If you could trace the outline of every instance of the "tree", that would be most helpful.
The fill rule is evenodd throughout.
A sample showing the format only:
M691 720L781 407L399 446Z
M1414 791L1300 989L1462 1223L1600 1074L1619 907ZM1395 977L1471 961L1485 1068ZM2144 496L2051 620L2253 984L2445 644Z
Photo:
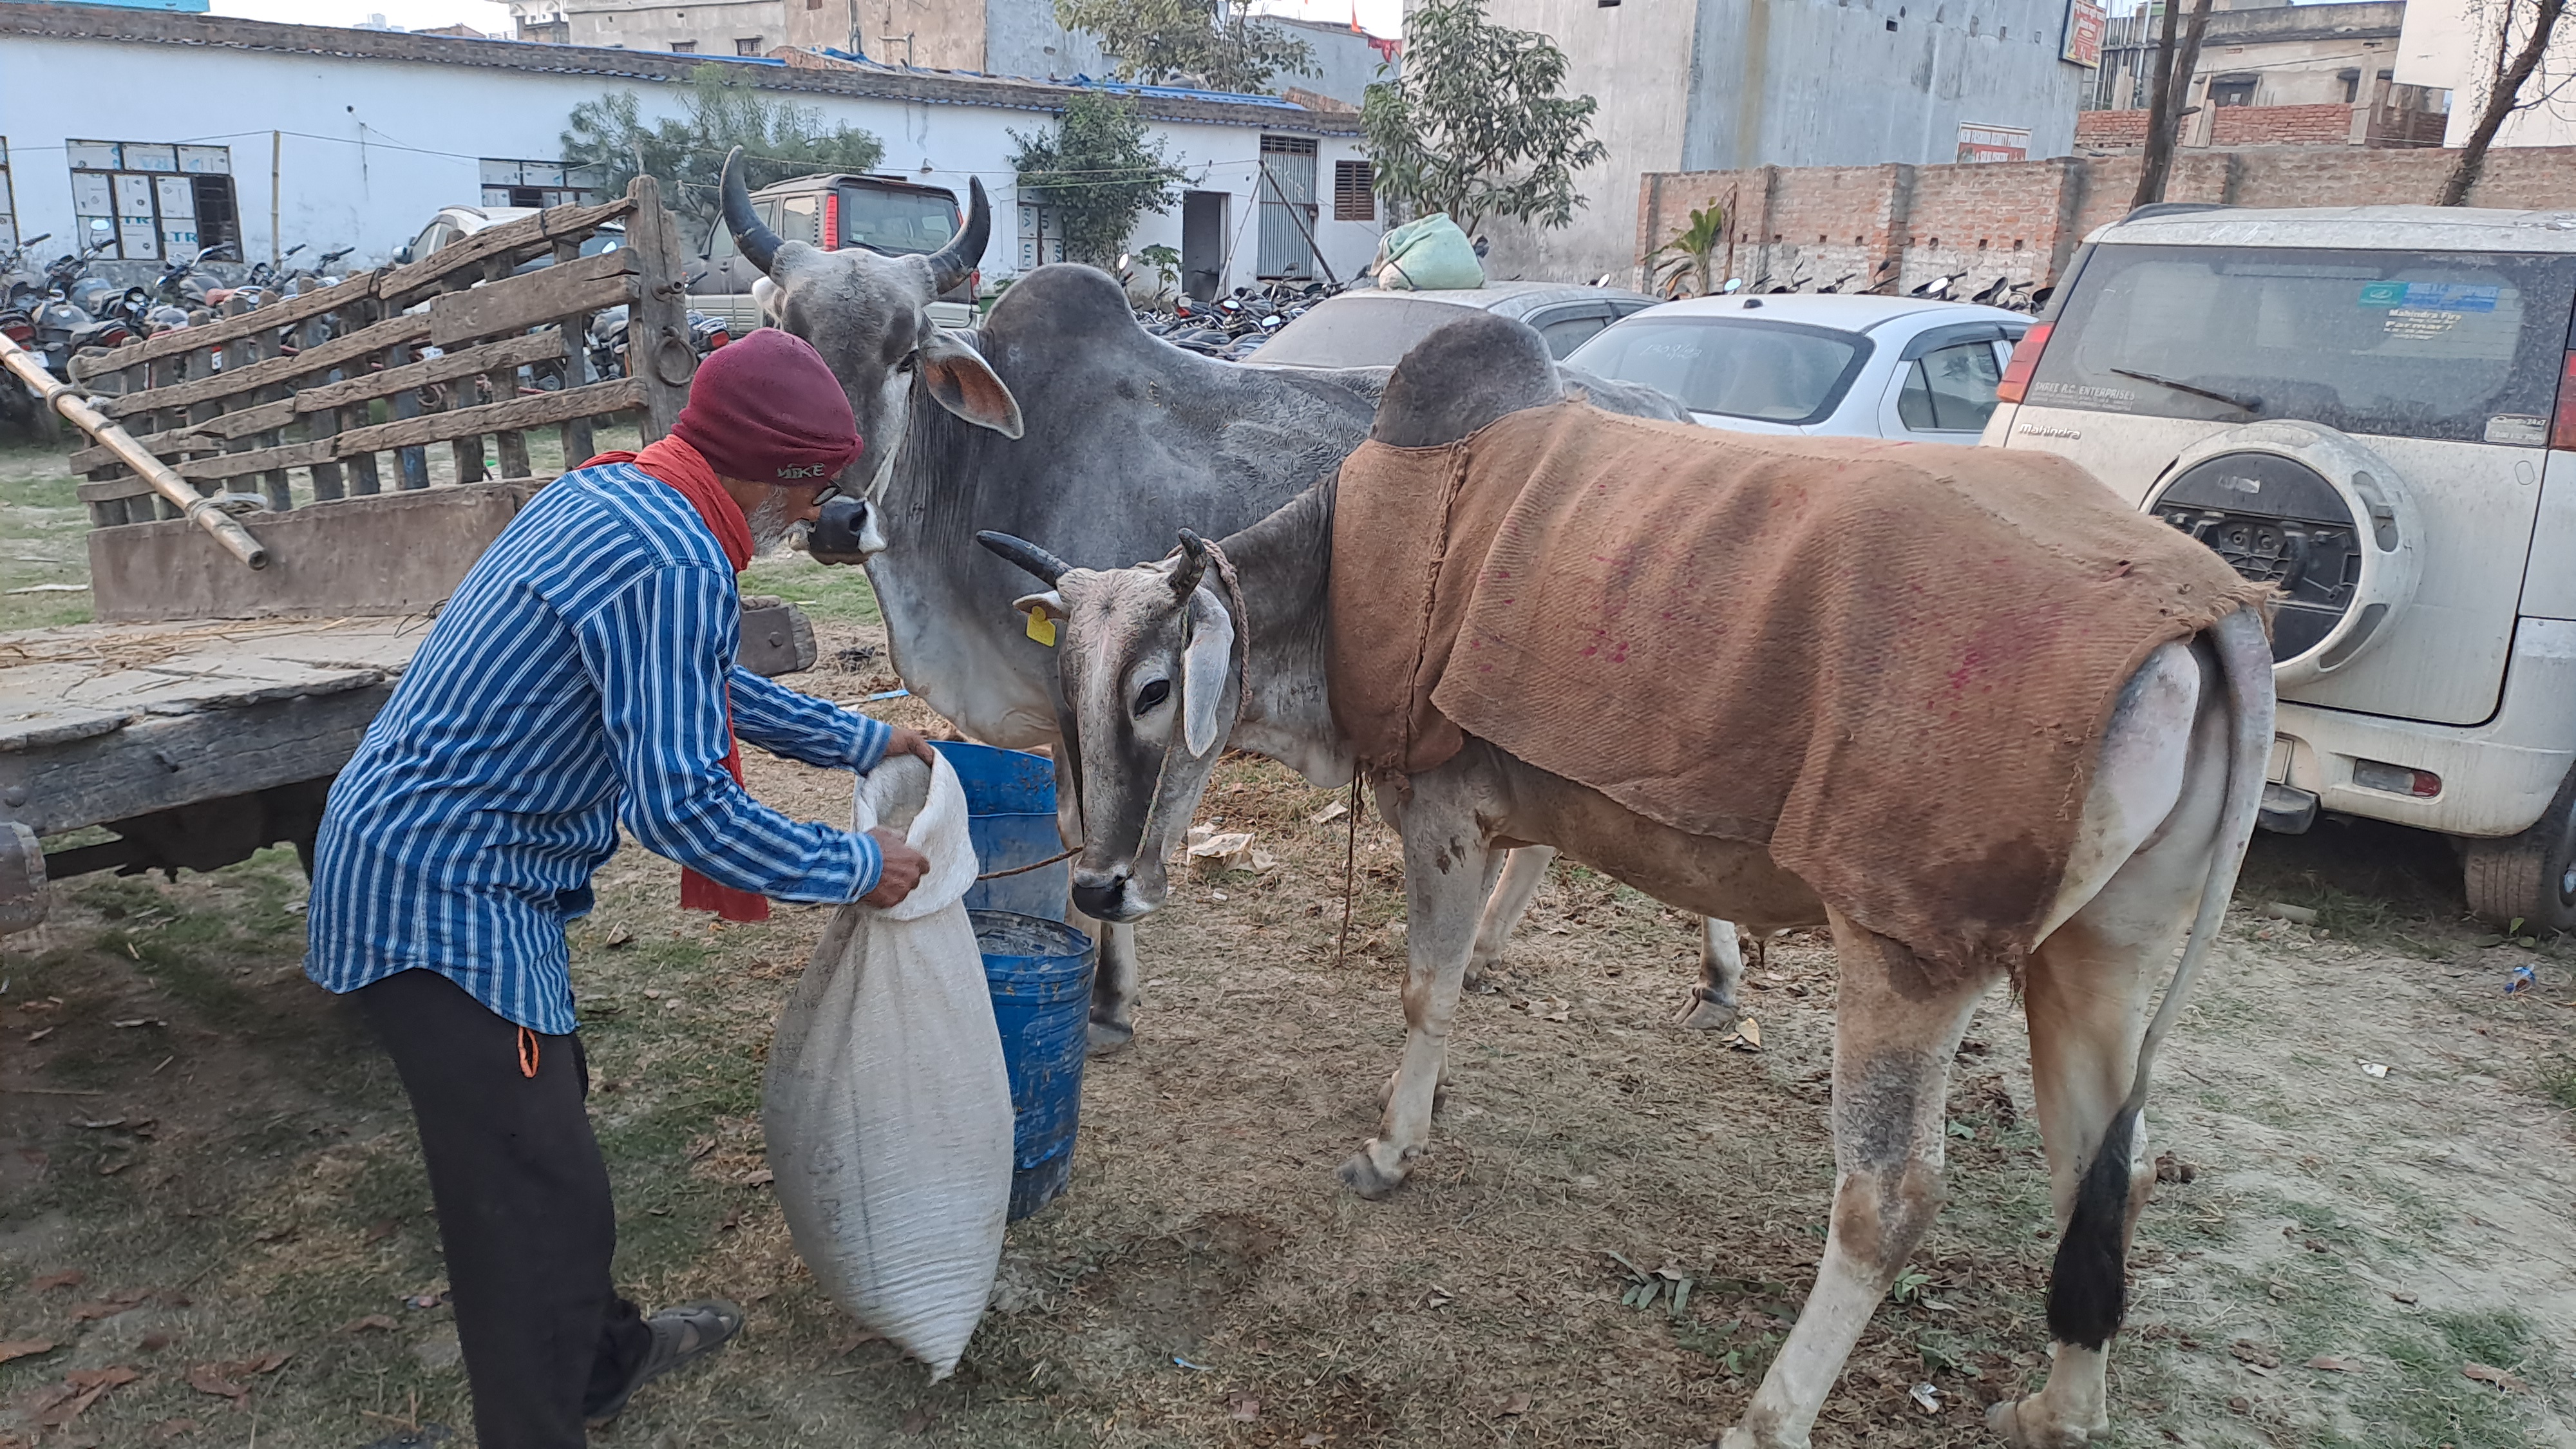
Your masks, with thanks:
M1375 189L1400 211L1417 216L1442 211L1471 234L1487 217L1506 217L1550 227L1566 227L1585 200L1576 189L1574 173L1605 158L1607 148L1588 134L1597 100L1559 95L1567 69L1566 56L1543 35L1488 24L1480 0L1427 0L1409 15L1402 78L1373 84L1366 89L1361 123L1375 167Z
M1694 295L1705 296L1713 292L1712 265L1717 250L1724 244L1731 223L1726 207L1713 203L1707 208L1690 210L1690 226L1656 252L1679 254L1663 266L1663 273L1656 283L1660 296L1677 296L1685 279L1696 281Z
M1253 17L1250 0L1054 0L1059 24L1093 34L1116 62L1119 79L1157 84L1182 83L1236 93L1264 93L1276 75L1312 73L1313 47L1289 31Z
M727 154L737 145L745 151L747 183L755 189L788 177L821 171L864 172L880 164L885 150L874 133L845 125L824 129L819 111L780 100L729 79L726 67L707 62L694 68L682 104L686 119L666 119L649 128L640 123L637 97L631 92L610 93L574 106L560 139L566 163L594 170L606 192L619 193L639 174L652 174L661 184L665 204L703 223L719 212L721 171Z
M2134 208L2163 201L2183 111L2182 101L2188 96L2212 8L2211 0L2197 0L2178 56L2176 42L2177 0L2164 0L2161 35L2155 63L2148 132L2137 190L2130 205Z
M2493 26L2492 74L2475 123L2449 173L2436 205L2462 206L2481 174L2494 138L2513 112L2543 104L2567 84L2569 77L2545 78L2538 92L2525 97L2532 78L2539 71L2564 8L2564 0L2534 0L2528 8L2517 0L2495 0L2491 15L2471 15ZM2516 29L2524 30L2517 43Z
M1153 139L1139 109L1131 102L1103 92L1085 90L1072 95L1052 132L1010 134L1019 147L1012 158L1020 199L1046 209L1070 259L1108 267L1121 252L1143 212L1165 210L1178 200L1177 184L1186 172L1166 159L1162 141Z

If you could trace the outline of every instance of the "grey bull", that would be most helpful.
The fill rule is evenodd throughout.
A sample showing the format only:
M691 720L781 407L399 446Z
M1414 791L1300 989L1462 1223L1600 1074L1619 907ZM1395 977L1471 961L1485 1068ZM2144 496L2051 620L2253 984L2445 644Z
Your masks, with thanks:
M1253 523L1332 470L1367 434L1387 370L1256 371L1192 354L1144 333L1115 281L1089 266L1042 266L1015 283L977 331L947 331L929 321L928 304L973 269L990 235L990 207L976 181L965 228L949 246L929 256L888 256L857 248L831 251L777 237L753 212L735 153L724 172L724 213L742 254L766 274L755 290L777 324L813 343L844 384L865 449L814 532L814 555L829 562L863 562L883 612L895 667L908 688L971 736L1009 749L1060 744L1055 661L1008 609L1020 587L1016 571L972 545L977 526L1049 538L1074 559L1106 566L1134 559L1185 525L1227 531ZM1137 975L1131 924L1107 921L1090 1028L1094 1048L1114 1048L1132 1037ZM1690 1008L1730 1025L1740 970L1731 926L1712 924L1702 982ZM1593 401L1614 411L1679 419L1678 405L1652 389L1586 378ZM1070 751L1055 750L1064 838L1081 839L1080 780ZM1494 950L1528 895L1498 901ZM1543 854L1523 870L1533 890Z
M1481 905L1512 844L1553 843L1679 909L1761 923L1831 925L1840 966L1832 1108L1837 1174L1826 1247L1813 1293L1723 1449L1802 1447L1845 1359L1941 1202L1946 1072L1969 1017L2002 968L1934 988L1904 949L1831 910L1759 845L1681 833L1470 737L1458 756L1377 795L1403 838L1408 915L1407 1040L1377 1134L1339 1170L1344 1183L1367 1198L1393 1192L1424 1152ZM2069 867L2026 968L2024 997L2037 1103L2061 1235L2047 1306L2055 1361L2041 1393L1993 1406L1991 1428L2018 1447L2094 1443L2109 1432L2106 1350L2125 1313L2125 1246L2152 1184L2142 1114L2151 1062L2215 933L2255 820L2274 711L2269 651L2260 619L2238 611L2198 637L2155 649L2124 685L2104 734ZM1318 785L1347 780L1356 767L1330 712L1325 658L1334 486L1328 481L1214 548L1186 535L1181 553L1157 563L1104 572L1072 568L1025 541L988 536L988 545L1046 578L1067 621L1060 662L1084 772L1091 833L1074 878L1077 902L1103 919L1137 920L1166 899L1162 861L1228 745L1293 763ZM1372 436L1399 447L1445 445L1508 413L1553 402L1561 383L1535 333L1487 316L1450 325L1409 353L1388 384Z

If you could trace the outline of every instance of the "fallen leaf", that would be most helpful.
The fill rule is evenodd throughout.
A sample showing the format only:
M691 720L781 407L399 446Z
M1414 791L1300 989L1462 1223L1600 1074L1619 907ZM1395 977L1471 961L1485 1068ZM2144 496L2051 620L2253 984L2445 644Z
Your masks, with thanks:
M1926 1382L1917 1384L1909 1391L1909 1397L1914 1404L1925 1413L1939 1413L1943 1399L1942 1391L1935 1385Z
M40 1427L51 1428L66 1426L111 1389L142 1377L140 1370L123 1364L94 1370L75 1370L67 1373L60 1396L35 1416L34 1422Z
M292 1236L296 1230L290 1225L282 1225L264 1229L252 1235L251 1241L260 1244L272 1243L282 1241Z
M873 1330L860 1330L850 1337L833 1345L830 1351L834 1357L845 1356L863 1345L883 1340L883 1335Z
M0 1363L51 1352L56 1346L53 1342L41 1340L0 1341Z
M398 1322L388 1314L370 1314L354 1320L342 1326L339 1331L344 1334L355 1334L372 1331L392 1331L398 1328Z
M899 1432L908 1436L917 1436L926 1433L936 1416L925 1408L915 1407L906 1414L899 1426Z
M2257 1345L2247 1340L2239 1339L2230 1345L2230 1353L2238 1359L2256 1367L2266 1369L2277 1369L2282 1362L2278 1352Z
M1310 823L1319 826L1333 822L1348 813L1348 804L1337 801L1309 817Z
M2389 1296L2395 1301L2401 1304L2413 1305L2419 1301L2418 1295L2413 1292L2405 1290L2390 1290Z
M774 1172L764 1168L751 1173L745 1180L749 1185L756 1186L770 1185L774 1180Z
M249 1397L249 1389L233 1381L226 1372L229 1364L199 1364L188 1370L187 1381L190 1387L200 1392L229 1399L238 1407Z
M2348 1358L2333 1356L2320 1356L2309 1359L2306 1366L2312 1369L2343 1373L2352 1373L2361 1371L2362 1366L2358 1361Z
M604 948L615 949L630 945L634 939L633 933L623 923L610 928L602 942Z
M2250 1416L2252 1412L2252 1401L2244 1396L2231 1396L2227 1401L2228 1408L2233 1412L2239 1415Z
M105 1299L77 1304L70 1310L70 1317L76 1322L103 1320L131 1310L142 1303L149 1295L142 1290L119 1290Z
M2468 1363L2463 1366L2462 1372L2464 1376L2474 1380L2493 1384L2502 1390L2514 1392L2526 1391L2529 1386L2517 1377L2504 1370L2478 1363Z
M1515 1392L1503 1399L1500 1405L1500 1413L1506 1416L1519 1416L1528 1414L1533 1406L1532 1396L1526 1392Z
M400 1219L388 1217L377 1221L368 1228L362 1236L362 1244L373 1244L391 1237L400 1229Z
M34 1278L28 1286L28 1291L39 1294L57 1289L75 1287L86 1281L86 1274L78 1270L64 1270Z
M1233 1399L1230 1405L1230 1416L1235 1422L1251 1422L1257 1420L1260 1412L1260 1399L1244 1394Z
M172 1418L152 1425L146 1432L156 1439L165 1442L197 1432L202 1426L191 1418Z
M168 1347L173 1340L173 1335L165 1331L156 1331L145 1334L138 1342L138 1350L144 1352L157 1352Z
M1760 1052L1763 1048L1762 1033L1757 1019L1749 1015L1739 1018L1735 1036L1728 1044L1735 1049L1750 1052Z

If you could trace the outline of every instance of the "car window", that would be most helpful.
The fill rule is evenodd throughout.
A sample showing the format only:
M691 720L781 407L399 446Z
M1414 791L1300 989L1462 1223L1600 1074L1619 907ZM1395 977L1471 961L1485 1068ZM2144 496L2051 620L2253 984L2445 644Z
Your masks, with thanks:
M721 262L737 254L737 249L729 226L719 217L712 226L703 254L712 261Z
M1993 341L1977 340L1940 348L1905 364L1898 404L1899 419L1908 430L1919 431L1975 432L1981 430L1996 405L1996 389L2001 377Z
M578 252L581 256L596 256L619 249L624 243L622 229L602 228L583 240L579 245Z
M2095 248L2065 303L2027 395L2031 404L2229 422L2260 418L2300 418L2352 433L2544 446L2576 291L2576 256L2110 244Z
M934 251L946 244L957 230L957 210L954 200L942 194L850 185L841 188L840 233L842 246L862 245L894 254L918 254Z
M779 220L775 228L782 240L800 241L819 246L822 240L819 192L779 198Z
M1605 376L1655 386L1675 396L1693 411L1789 424L1814 423L1832 412L1868 358L1872 344L1859 334L1806 325L1721 318L1667 315L1631 317L1585 343L1568 361Z
M450 234L444 221L434 221L415 240L410 251L414 260L424 259L444 244Z
M1282 328L1260 351L1262 362L1323 367L1393 366L1417 343L1442 326L1468 316L1470 310L1454 304L1380 294L1329 298Z
M1553 358L1563 360L1584 342L1605 328L1611 320L1595 303L1573 309L1553 309L1532 319L1532 324L1544 339Z

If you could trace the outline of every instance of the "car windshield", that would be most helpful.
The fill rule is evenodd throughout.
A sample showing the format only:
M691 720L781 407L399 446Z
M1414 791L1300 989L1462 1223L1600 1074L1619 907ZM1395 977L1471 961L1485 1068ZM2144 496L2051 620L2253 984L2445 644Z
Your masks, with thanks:
M1653 386L1673 395L1692 411L1793 425L1816 422L1832 412L1870 352L1871 343L1861 335L1830 328L1727 317L1635 316L1611 327L1576 350L1567 363L1611 378Z
M843 186L840 222L842 245L863 245L885 252L902 254L929 253L948 243L956 228L956 207L954 201L939 193Z
M2355 434L2544 446L2576 292L2576 256L2109 244L2096 248L2078 276L2026 396L2032 405L2232 422L2256 418L2298 418Z
M1286 325L1259 351L1262 363L1323 367L1395 366L1412 347L1439 328L1468 315L1470 310L1451 303L1387 295L1329 298Z

